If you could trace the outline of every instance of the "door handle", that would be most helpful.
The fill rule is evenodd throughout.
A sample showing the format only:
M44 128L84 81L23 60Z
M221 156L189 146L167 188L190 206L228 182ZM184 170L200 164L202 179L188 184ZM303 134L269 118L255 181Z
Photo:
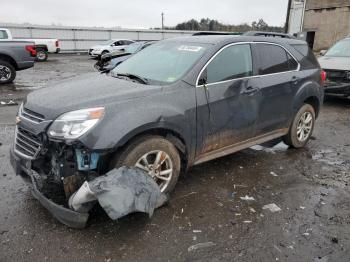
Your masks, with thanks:
M242 92L241 90L241 94L250 95L252 95L259 91L259 88L250 86L248 87L246 87Z

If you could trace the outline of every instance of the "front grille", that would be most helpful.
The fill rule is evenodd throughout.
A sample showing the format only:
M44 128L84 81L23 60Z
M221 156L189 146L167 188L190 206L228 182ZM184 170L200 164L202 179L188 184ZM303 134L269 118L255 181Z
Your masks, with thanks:
M35 135L32 133L22 128L18 127L16 127L15 136L15 151L16 151L22 155L23 155L29 159L35 159L38 155L39 154L42 147L42 140L40 136Z
M20 113L22 117L23 117L29 120L34 122L39 123L43 122L45 120L45 116L23 107Z
M346 71L332 70L325 70L327 75L327 79L337 82L342 81L350 81L349 75L350 77L350 72Z

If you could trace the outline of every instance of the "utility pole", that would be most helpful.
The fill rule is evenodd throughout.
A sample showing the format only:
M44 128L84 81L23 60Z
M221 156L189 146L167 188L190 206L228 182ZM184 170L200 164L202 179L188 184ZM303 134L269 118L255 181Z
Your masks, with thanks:
M292 0L288 0L287 14L286 17L285 29L285 33L288 33L289 27L289 21L291 8L292 4Z
M164 14L162 11L161 15L162 19L162 29L164 29Z

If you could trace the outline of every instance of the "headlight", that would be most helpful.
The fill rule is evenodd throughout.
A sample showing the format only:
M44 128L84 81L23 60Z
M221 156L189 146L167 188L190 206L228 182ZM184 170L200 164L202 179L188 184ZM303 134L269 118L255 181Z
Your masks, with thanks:
M48 134L50 137L66 139L75 139L81 136L90 130L103 118L105 110L102 106L98 108L92 108L74 111L66 113L57 118L51 125L48 131Z

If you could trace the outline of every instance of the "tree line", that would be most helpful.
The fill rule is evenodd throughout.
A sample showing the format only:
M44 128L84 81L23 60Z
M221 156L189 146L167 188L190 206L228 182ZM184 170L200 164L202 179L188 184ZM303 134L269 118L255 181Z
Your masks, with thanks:
M237 25L224 24L214 19L203 18L199 21L195 20L197 19L192 19L188 21L178 24L174 27L165 27L165 29L172 30L181 30L204 31L218 31L235 32L258 31L265 31L284 32L284 27L274 26L270 26L262 19L257 20L259 21L254 21L250 24L244 23Z

